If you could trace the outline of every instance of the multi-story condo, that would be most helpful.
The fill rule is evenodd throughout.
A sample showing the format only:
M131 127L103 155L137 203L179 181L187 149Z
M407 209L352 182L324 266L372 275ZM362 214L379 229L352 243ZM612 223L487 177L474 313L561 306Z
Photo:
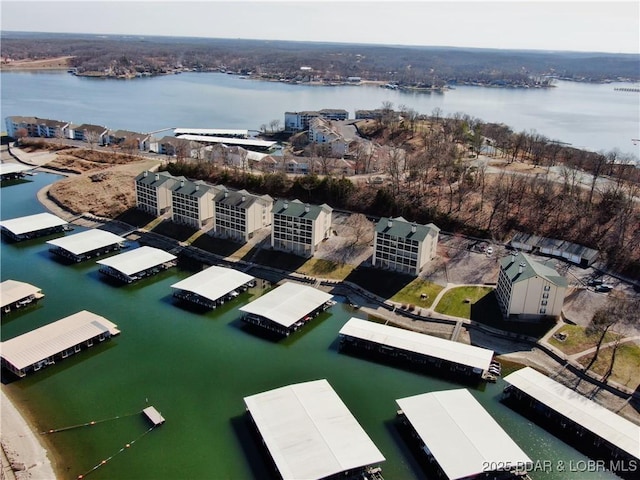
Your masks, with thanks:
M141 133L123 130L119 130L115 131L109 131L107 143L111 145L116 145L127 148L136 148L143 151L149 150L150 144L150 135L148 134Z
M36 117L10 116L5 119L5 123L7 128L7 133L10 138L17 138L19 129L24 129L29 137L41 137L52 138L65 136L69 123L55 120L43 119Z
M319 117L329 120L344 120L348 119L348 113L346 110L338 109L324 109L317 111L285 112L285 132L292 132L308 130L311 119Z
M190 181L182 177L176 177L177 181L171 189L171 207L172 221L176 223L182 223L200 229L212 222L214 215L214 208L213 201L216 191L216 187L211 186L202 181Z
M108 143L108 129L105 127L97 125L84 124L73 128L73 140L83 141L89 143L94 143L98 145L104 145Z
M331 230L332 208L325 204L315 205L305 204L298 200L280 200L274 203L272 214L272 222L271 245L273 249L295 253L299 255L309 257L313 256L318 246L322 240L328 238Z
M413 275L418 275L426 263L435 258L440 229L433 224L424 225L406 221L403 217L392 218L383 217L378 222L375 229L373 261L372 262L374 267L402 272Z
M216 193L213 199L213 204L215 211L214 229L209 233L241 242L246 242L254 236L255 232L271 224L271 210L274 200L268 195L259 196L251 194L244 190L234 191L224 189Z
M554 269L536 261L524 253L518 253L503 258L500 262L500 270L496 290L496 296L504 317L525 320L537 320L547 317L556 317L560 315L568 285L567 280Z
M167 172L155 172L144 171L135 178L136 205L138 209L145 211L155 216L160 216L171 210L172 192L172 188L180 181Z

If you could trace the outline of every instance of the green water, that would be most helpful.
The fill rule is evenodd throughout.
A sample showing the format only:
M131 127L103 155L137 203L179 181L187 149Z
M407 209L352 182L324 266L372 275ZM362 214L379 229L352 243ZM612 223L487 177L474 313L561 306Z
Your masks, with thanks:
M374 363L336 352L336 339L340 328L354 313L339 303L307 328L276 344L243 330L238 310L260 291L244 293L225 307L203 315L176 307L171 297L171 284L193 273L175 268L140 283L119 287L103 282L93 261L71 265L59 264L47 250L46 238L12 245L3 239L1 246L1 278L26 281L42 288L45 297L38 306L2 319L3 341L86 308L116 323L123 333L110 341L62 361L31 376L4 386L12 398L24 405L40 431L119 416L116 420L47 436L71 479L83 474L133 440L139 440L89 475L91 479L236 479L269 478L269 474L248 427L242 399L246 396L288 384L326 378L388 460L382 464L385 479L427 478L395 429L396 398L442 389L462 388L456 384ZM471 392L534 461L587 461L586 457L498 402L503 383L499 382ZM36 190L59 177L40 173L26 182L1 188L2 219L6 219L45 211L35 199ZM608 472L572 473L532 472L533 479L616 478ZM139 411L152 404L166 417L166 423L140 438L149 427Z

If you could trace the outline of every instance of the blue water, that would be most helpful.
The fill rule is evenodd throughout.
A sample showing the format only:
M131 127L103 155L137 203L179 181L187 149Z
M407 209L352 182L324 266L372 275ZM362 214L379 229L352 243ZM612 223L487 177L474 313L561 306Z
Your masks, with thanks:
M258 129L276 119L284 126L284 112L328 108L346 109L353 118L356 109L379 109L384 102L391 102L396 109L405 106L423 114L432 114L435 108L450 116L458 112L489 122L505 123L515 131L536 132L551 139L569 143L578 148L607 152L615 149L640 159L640 142L634 146L631 140L640 138L640 93L614 91L615 87L629 84L593 84L558 81L554 89L506 89L460 86L443 94L409 93L385 89L374 86L346 86L322 87L255 81L219 73L190 73L132 80L112 80L78 77L65 73L1 72L1 83L2 117L20 115L104 125L110 128L147 132L173 127Z

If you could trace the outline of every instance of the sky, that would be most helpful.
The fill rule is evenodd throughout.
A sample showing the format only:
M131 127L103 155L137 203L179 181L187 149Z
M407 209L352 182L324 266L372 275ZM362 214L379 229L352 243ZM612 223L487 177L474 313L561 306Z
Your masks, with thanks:
M66 32L75 33L180 36L359 43L562 51L629 53L640 54L640 1L514 0L483 1L477 0L453 0L445 1L423 0L396 1L356 0L301 0L289 2L278 2L266 0L204 1L58 0L0 0L1 27L3 31Z

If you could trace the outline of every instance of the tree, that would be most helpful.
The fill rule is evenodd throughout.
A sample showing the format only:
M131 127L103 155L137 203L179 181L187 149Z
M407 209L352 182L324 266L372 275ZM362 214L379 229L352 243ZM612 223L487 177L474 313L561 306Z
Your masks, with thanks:
M356 214L351 214L344 223L345 226L349 228L350 233L348 246L353 248L361 246L367 246L373 241L374 230L372 222L369 221L366 216L360 213Z
M97 132L85 130L84 133L83 137L85 142L89 144L91 150L94 150L97 145L100 141L100 136Z
M18 128L16 132L16 137L18 144L22 144L23 139L27 137L28 137L28 132L26 128Z

